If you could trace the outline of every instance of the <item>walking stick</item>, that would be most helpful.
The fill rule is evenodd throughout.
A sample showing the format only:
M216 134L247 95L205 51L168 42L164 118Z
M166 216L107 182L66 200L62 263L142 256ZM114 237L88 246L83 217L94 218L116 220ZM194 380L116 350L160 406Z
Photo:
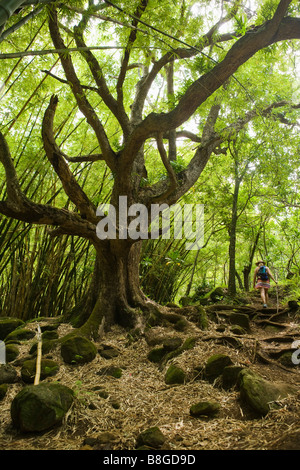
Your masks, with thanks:
M41 330L39 324L38 326L37 338L38 340L37 353L36 372L34 383L34 385L38 385L39 384L41 368L42 347L42 343Z

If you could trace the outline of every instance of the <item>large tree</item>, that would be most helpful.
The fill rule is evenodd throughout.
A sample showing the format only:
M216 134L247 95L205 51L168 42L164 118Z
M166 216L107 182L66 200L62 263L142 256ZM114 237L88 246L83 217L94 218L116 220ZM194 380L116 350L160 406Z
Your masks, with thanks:
M95 204L82 188L71 170L70 161L104 162L114 176L110 203L116 212L118 223L120 196L127 196L127 207L140 203L150 211L151 204L175 204L196 182L213 152L258 114L267 113L281 105L269 103L263 110L254 107L224 129L215 129L221 106L219 90L226 87L238 69L260 50L276 43L300 38L300 19L293 17L298 8L292 0L282 0L273 3L272 14L262 23L252 17L249 26L243 1L233 1L224 9L225 2L210 2L210 9L219 8L221 15L218 21L209 25L206 34L197 33L197 40L190 46L194 32L190 34L189 23L202 16L204 10L195 9L197 2L184 0L180 2L160 2L139 0L129 5L119 1L117 6L108 0L95 5L93 1L68 3L52 2L48 8L48 23L50 35L65 75L64 79L55 77L70 87L77 105L94 134L100 151L84 156L67 155L56 142L54 130L55 113L64 102L64 96L53 95L44 115L42 126L42 137L47 157L60 180L65 193L75 207L74 211L35 202L27 197L22 190L6 138L0 133L0 160L4 167L6 176L6 200L0 201L0 212L7 216L33 224L43 224L55 227L52 236L67 234L83 237L91 242L96 252L95 270L89 291L81 305L84 321L81 330L85 335L97 336L100 325L108 326L116 322L133 325L141 318L140 312L146 315L160 315L160 308L142 293L139 283L139 265L141 240L120 236L123 227L116 226L116 236L102 240L98 237L96 229L100 219ZM86 43L90 25L95 26L95 21L110 25L109 35L118 39L123 47L119 68L106 74L102 56ZM150 184L147 179L145 148L150 139L156 141L157 152L165 169L165 177ZM177 172L171 163L176 157L176 140L180 137L190 138L194 145L194 153L186 167ZM168 101L162 109L149 106L156 81L162 72L167 75ZM191 71L193 62L200 57L210 65L195 74L195 67L189 75L188 85L174 96L174 68L179 75ZM200 134L189 132L181 127L202 109L210 99L210 107ZM109 138L105 123L108 112L123 134L118 149ZM68 47L73 40L86 66L84 74L80 72ZM219 28L233 19L241 26L230 33L222 34ZM102 115L93 104L91 94L96 94L108 110ZM81 19L71 31L67 12L75 12ZM174 16L174 20L166 21L168 12ZM154 26L161 17L160 29ZM215 50L220 51L219 55L209 56ZM210 21L202 21L202 27L208 25ZM90 84L84 83L88 75ZM142 46L144 40L146 44L141 53ZM169 153L165 143L169 142ZM26 4L39 2L22 2Z

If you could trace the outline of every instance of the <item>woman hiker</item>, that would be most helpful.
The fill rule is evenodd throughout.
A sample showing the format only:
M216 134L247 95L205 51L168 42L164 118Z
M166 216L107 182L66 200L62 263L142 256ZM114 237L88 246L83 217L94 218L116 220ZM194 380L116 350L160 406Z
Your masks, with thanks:
M253 282L253 288L261 290L260 291L260 293L264 308L267 308L268 296L268 290L270 287L270 279L272 279L277 285L277 282L273 276L270 270L265 264L263 260L259 260L256 264L257 267L255 268Z

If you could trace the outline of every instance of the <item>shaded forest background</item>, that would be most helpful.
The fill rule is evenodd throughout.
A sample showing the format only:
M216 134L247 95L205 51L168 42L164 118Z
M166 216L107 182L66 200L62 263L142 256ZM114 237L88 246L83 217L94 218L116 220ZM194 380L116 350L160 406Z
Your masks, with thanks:
M263 258L281 283L290 283L292 298L300 297L299 176L299 50L292 41L273 45L259 52L240 69L232 80L212 97L198 110L185 128L196 136L216 98L222 109L216 125L219 130L225 129L249 112L255 111L253 119L238 133L232 134L212 156L198 181L182 199L180 203L205 204L205 237L203 249L197 251L185 251L185 240L150 240L144 242L140 265L141 286L146 295L160 303L177 302L186 295L203 294L217 286L229 288L232 294L243 294L251 289L254 264L258 258ZM64 98L55 127L55 137L61 148L71 155L84 155L95 152L93 136L78 109L61 73L56 54L1 59L1 90L0 109L1 131L9 143L23 192L38 203L51 204L68 209L73 207L46 157L41 137L41 122L50 98L54 93ZM0 314L26 320L40 316L55 316L67 314L80 302L90 283L95 261L95 251L88 241L75 236L50 237L48 227L34 226L1 216L0 223ZM163 70L157 79L148 108L169 108L182 95L194 77L209 70L212 65L211 58L200 55L188 67L188 74L182 75L176 62L174 66L175 91L168 88L168 69ZM81 185L96 203L109 201L113 182L113 173L101 162L72 162L68 164ZM1 52L6 54L17 51L44 50L51 48L45 14L33 18L17 32L1 40ZM148 175L143 184L165 177L164 168L155 150L153 142L148 141L146 150ZM171 163L176 173L185 168L198 142L182 139L177 143L176 156ZM118 50L100 51L108 75L113 80L118 58ZM120 131L107 114L106 127L116 150L121 144L119 137ZM207 15L189 23L189 34L191 39L202 21L202 26L212 13L206 3ZM235 31L241 30L252 18L243 11L233 19ZM264 2L255 15L266 20L274 9L275 2ZM102 41L110 38L110 23L102 22L98 29ZM79 54L73 56L83 81L87 76ZM0 198L5 199L4 169L0 166ZM223 51L212 47L208 57L221 57ZM102 105L90 90L90 99L100 110ZM118 40L124 43L126 34L120 26ZM16 25L25 15L21 12L11 20ZM73 22L76 12L68 9L69 21ZM115 12L115 19L125 20L121 13ZM150 53L139 48L135 55ZM126 92L130 97L130 81ZM137 66L132 75L140 73Z

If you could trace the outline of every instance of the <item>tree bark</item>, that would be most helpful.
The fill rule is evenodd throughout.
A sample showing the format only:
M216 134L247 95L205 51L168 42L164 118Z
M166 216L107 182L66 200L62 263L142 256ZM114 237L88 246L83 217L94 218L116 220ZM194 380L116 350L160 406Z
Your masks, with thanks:
M95 338L100 334L99 329L104 331L109 329L114 324L119 324L123 326L132 328L138 324L138 309L142 307L146 307L147 301L139 286L139 272L140 242L133 243L129 240L109 240L96 246L97 259L96 260L95 275L92 281L90 292L90 301L88 305L89 312L85 311L84 318L87 318L83 325L79 328L82 334Z

